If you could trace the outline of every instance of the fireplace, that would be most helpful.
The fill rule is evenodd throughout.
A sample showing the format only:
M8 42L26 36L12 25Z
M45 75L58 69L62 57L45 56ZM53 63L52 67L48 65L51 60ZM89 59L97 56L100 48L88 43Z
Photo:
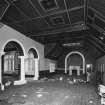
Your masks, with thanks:
M80 75L80 66L69 66L69 75L77 75L75 74Z

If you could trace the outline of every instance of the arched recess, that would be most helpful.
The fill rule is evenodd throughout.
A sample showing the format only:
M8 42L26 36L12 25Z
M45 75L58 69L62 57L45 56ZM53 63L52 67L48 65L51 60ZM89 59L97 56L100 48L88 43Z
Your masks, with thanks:
M15 80L20 78L20 69L21 69L19 56L24 56L25 54L25 50L22 44L18 40L14 39L11 39L9 40L4 44L2 48L2 52L5 52L3 58L3 75L4 77L8 76L13 79Z
M31 47L28 51L28 54L27 52L28 57L25 62L25 76L28 77L34 77L34 78L38 77L38 74L36 74L36 70L38 73L38 65L39 67L38 63L39 59L39 54L36 48ZM36 62L37 62L37 63L36 64Z
M70 55L74 54L78 54L82 57L83 61L83 75L85 72L85 58L83 54L77 51L73 51L69 53L68 53L65 58L65 73L67 73L67 60Z
M35 59L39 59L39 53L37 49L33 47L31 47L28 51L28 55L31 55L32 54Z
M12 42L12 41L17 43L18 44L19 44L23 51L24 57L26 55L25 50L25 49L22 43L16 39L10 39L6 41L2 47L2 52L4 52L4 49L6 45L10 42Z

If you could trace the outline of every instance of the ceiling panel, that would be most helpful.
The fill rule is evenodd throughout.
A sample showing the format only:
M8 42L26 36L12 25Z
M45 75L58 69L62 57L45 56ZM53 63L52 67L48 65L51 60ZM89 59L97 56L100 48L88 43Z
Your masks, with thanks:
M94 18L95 13L94 12L92 9L88 8L88 16L92 18Z
M87 24L93 24L94 22L94 18L95 14L93 10L89 8L87 10Z
M63 0L30 0L37 9L41 14L41 15L45 16L46 15L55 14L55 12L57 12L61 11L62 13L62 10L65 10L65 5ZM55 1L57 5L56 6L56 7L51 9L51 7L49 10L45 10L44 8L40 3L40 1L46 1L47 4L50 4L50 1Z
M86 46L89 51L87 52L91 54L90 55L96 59L99 57L103 56L105 52L102 46L101 48L97 43L98 42L96 42L91 38L90 38L86 40L87 42L87 46Z
M11 27L19 32L20 32L24 34L26 34L26 32L25 28L20 25L16 24L18 25L14 24L6 24Z
M33 21L27 21L23 22L17 24L20 25L25 28L25 31L26 29L28 33L32 31L37 32L41 31L40 30L37 26L37 25L34 24Z
M8 4L5 0L0 0L0 19L2 17L5 11L9 5Z
M14 3L19 9L20 7L20 11L21 9L28 17L33 18L39 17L39 15L37 11L35 9L30 3L30 2L27 1L29 0L18 0L15 2Z
M98 17L97 18L96 16L94 21L96 25L103 29L105 29L105 21Z
M71 23L76 23L77 22L84 21L84 8L79 8L81 9L74 10L69 12L70 18L71 19Z
M86 0L66 0L67 8L73 8L79 6L83 6L84 5L84 1Z
M11 24L13 21L14 20L7 15L6 15L2 18L2 22L6 24Z
M48 28L49 28L49 23L48 25L47 21L42 18L37 18L39 19L34 19L32 20L35 25L41 30Z
M51 43L55 43L55 42L59 43L63 43L61 44L66 43L73 42L81 40L83 40L83 34L84 36L83 32L78 32L80 31L76 32L72 32L68 33L70 32L59 33L55 34L57 33L53 34L46 35L44 36L45 35L41 36L33 36L34 39L35 37L38 41L40 39L41 42L45 44Z
M100 13L104 15L105 17L105 0L88 0L88 5L92 8L93 8L99 12Z
M93 24L93 19L89 17L87 17L87 24Z
M92 58L96 59L101 56L103 55L103 53L99 51L99 49L95 47L93 43L91 43L88 39L87 43L87 47L86 50L87 48L86 53L89 54Z
M45 17L45 18L50 25L54 27L56 26L60 26L70 24L68 16L66 12L63 13L61 14L62 13L58 14L57 14Z
M4 16L4 17L7 16L8 18L8 16L14 19L12 23L14 22L21 21L29 19L21 13L15 6L11 5L8 9Z

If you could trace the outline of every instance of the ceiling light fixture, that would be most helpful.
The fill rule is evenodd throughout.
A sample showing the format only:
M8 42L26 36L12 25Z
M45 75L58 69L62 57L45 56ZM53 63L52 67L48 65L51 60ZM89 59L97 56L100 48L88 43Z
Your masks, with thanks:
M76 43L68 43L62 45L64 46L80 46L80 43L78 42Z

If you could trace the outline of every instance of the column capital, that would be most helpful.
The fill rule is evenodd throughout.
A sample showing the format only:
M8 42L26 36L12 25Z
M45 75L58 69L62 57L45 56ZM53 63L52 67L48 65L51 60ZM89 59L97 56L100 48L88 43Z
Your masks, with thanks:
M0 55L4 55L6 53L4 52L0 52Z
M38 58L34 58L35 62L36 61L40 60Z
M33 80L38 80L39 76L39 72L38 63L38 59L35 59L34 57L35 65L35 70L34 74L35 72Z
M28 56L17 56L20 58L28 58Z

